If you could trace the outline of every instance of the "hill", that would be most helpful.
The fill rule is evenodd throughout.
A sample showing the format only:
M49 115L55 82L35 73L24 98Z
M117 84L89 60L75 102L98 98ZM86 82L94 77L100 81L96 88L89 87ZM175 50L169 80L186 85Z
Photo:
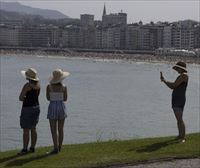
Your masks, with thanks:
M60 19L69 18L69 17L65 15L60 12L59 11L46 9L34 8L20 4L19 2L0 2L1 10L2 10L10 12L16 12L23 15L24 14L35 15L39 15L47 19Z

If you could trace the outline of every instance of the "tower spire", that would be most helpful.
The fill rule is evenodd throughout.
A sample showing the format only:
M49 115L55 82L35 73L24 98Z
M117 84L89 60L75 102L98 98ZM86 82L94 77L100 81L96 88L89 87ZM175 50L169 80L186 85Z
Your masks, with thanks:
M106 15L106 10L105 3L104 3L103 16Z

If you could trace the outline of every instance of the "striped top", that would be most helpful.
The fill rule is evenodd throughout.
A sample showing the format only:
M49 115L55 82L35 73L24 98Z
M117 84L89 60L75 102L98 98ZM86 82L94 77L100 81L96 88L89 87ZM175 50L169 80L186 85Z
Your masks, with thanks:
M50 92L49 90L50 101L63 101L64 99L64 87L63 85L61 91L54 91L51 85L49 85Z
M50 101L63 101L64 100L64 96L63 92L52 92L52 91L49 93L50 97Z

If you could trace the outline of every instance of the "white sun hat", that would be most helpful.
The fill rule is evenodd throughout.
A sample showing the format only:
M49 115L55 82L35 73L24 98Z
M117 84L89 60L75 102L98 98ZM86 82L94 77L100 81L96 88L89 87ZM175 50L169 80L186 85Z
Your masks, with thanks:
M52 74L52 75L49 79L50 84L55 84L59 83L63 80L68 76L71 74L68 72L63 71L60 69L55 69Z
M37 76L37 72L34 68L30 68L26 70L22 70L21 73L26 79L29 79L35 81L39 81L39 78Z

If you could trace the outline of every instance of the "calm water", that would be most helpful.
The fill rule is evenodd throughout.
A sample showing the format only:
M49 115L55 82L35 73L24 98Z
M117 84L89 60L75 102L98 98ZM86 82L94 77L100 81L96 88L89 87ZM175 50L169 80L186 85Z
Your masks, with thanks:
M40 120L38 126L38 146L43 146L52 145L51 137L48 120L46 119L48 103L45 97L45 90L48 83L48 79L53 69L58 67L71 72L71 76L63 82L68 86L69 98L67 103L68 111L68 117L66 121L64 143L67 144L82 143L96 141L113 140L171 135L177 135L176 122L171 107L171 90L161 83L159 77L159 72L162 70L166 78L172 81L176 79L177 73L171 69L171 65L163 64L139 63L135 63L119 61L100 61L63 58L59 57L55 58L49 57L35 57L11 56L0 56L1 64L1 96L1 116L1 134L0 138L1 142L1 150L15 149L22 147L22 131L19 124L19 119L21 107L21 102L17 101L22 87L26 80L20 75L20 70L35 67L38 71L42 86L40 97L41 111ZM200 108L200 101L199 66L195 65L188 65L190 79L187 94L187 101L184 113L184 117L187 129L187 133L194 132L199 132Z

